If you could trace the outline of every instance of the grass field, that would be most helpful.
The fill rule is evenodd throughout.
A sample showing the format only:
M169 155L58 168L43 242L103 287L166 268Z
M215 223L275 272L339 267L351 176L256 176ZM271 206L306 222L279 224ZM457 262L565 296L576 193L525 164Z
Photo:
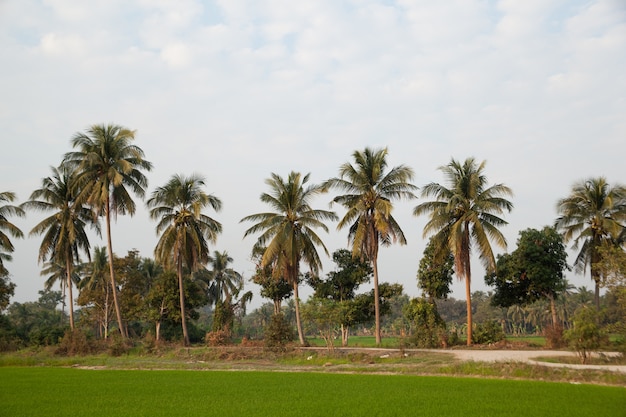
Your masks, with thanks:
M0 416L93 416L152 416L314 416L325 415L348 416L396 416L400 415L423 416L520 416L623 416L626 409L626 392L625 388L576 384L484 379L386 375L339 374L280 372L90 370L71 368L28 367L0 367Z

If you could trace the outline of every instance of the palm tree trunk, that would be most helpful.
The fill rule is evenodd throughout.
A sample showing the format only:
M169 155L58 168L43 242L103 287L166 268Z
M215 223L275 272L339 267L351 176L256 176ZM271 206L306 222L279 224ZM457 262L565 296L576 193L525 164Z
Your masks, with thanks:
M177 270L179 289L179 294L181 314L182 330L183 330L184 346L190 346L190 342L186 323L185 302L184 293L184 289L182 272L182 260L178 260Z
M373 272L374 282L374 295L375 317L375 332L376 346L380 346L381 344L380 314L379 286L378 283L378 275L377 260L375 257L372 261Z
M66 262L66 271L67 285L69 292L69 312L70 324L70 328L73 333L74 330L74 320L73 301L73 297L71 277L71 262L68 256Z
M300 315L299 303L299 299L298 284L296 279L293 284L295 301L295 309L296 323L300 344L304 347L305 343L302 326Z
M466 273L465 281L466 283L466 297L467 327L467 345L470 346L472 345L472 325L473 327L472 318L471 295L471 273Z
M113 299L119 328L122 338L126 339L128 337L123 324L120 307L118 302L117 293L117 289L114 268L112 244L111 234L111 230L110 211L109 205L110 203L108 195L106 200L105 215L107 231L107 246L109 261L110 277Z

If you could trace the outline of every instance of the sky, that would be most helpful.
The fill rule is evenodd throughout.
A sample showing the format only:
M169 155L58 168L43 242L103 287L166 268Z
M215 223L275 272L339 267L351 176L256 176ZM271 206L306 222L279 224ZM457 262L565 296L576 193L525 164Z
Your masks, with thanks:
M249 255L256 237L242 238L250 223L239 223L243 217L269 209L258 200L272 172L285 177L292 171L311 174L311 184L337 176L339 165L351 161L355 150L388 148L388 166L407 165L415 171L414 185L446 182L438 168L453 159L486 161L485 173L490 184L502 183L513 189L513 211L505 215L508 252L514 250L519 231L554 224L557 200L567 196L575 182L604 175L610 184L626 183L623 163L626 152L626 2L622 0L453 0L442 2L422 0L252 0L89 0L0 0L0 141L0 191L13 191L23 203L71 148L70 137L94 124L112 123L136 130L136 143L155 168L149 173L147 195L175 174L205 176L206 191L222 199L223 210L206 213L223 224L223 232L210 250L227 251L234 260L232 267L249 279L254 269ZM427 217L413 217L412 211L423 199L397 202L393 213L409 243L381 248L379 258L380 282L401 283L409 296L419 296L415 275L428 237L422 236ZM6 265L16 286L14 302L36 301L44 282L37 259L40 237L29 237L15 242L14 260ZM143 202L138 197L135 217L120 216L112 229L114 253L122 256L134 248L151 258L158 238ZM328 233L319 231L330 253L348 245L347 232L330 223ZM12 218L26 235L43 216L30 212L26 218ZM482 266L474 260L472 289L486 291ZM571 284L593 288L590 277L568 273ZM328 210L333 192L315 199L313 207ZM464 300L464 284L455 280L452 296ZM252 306L264 303L253 283L245 286L256 293ZM325 275L335 264L322 253ZM93 235L92 246L105 246L105 241ZM300 294L305 299L311 292L304 287ZM342 217L343 207L331 206Z

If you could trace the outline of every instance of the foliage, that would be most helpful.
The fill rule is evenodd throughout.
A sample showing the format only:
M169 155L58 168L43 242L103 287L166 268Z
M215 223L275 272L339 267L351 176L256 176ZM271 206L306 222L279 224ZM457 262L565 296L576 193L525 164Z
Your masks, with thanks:
M77 329L73 330L67 330L57 346L54 352L59 355L66 356L84 355L91 354L97 351L98 347L96 341L82 329Z
M434 197L435 201L427 201L416 206L412 214L416 215L429 214L430 218L424 228L424 235L434 233L433 242L435 246L435 255L440 258L446 256L449 250L454 255L456 277L466 282L466 301L468 345L472 344L471 271L471 249L476 248L480 259L488 272L495 270L496 264L491 245L490 240L502 247L506 247L506 239L498 228L508 223L498 215L512 210L513 204L505 198L512 195L511 189L503 184L487 185L487 179L484 173L485 162L477 163L474 158L468 158L462 163L453 159L449 164L440 168L449 183L447 187L437 183L430 183L422 188L422 197Z
M311 330L316 331L324 340L328 349L333 351L334 347L334 341L339 331L340 324L345 321L344 317L346 313L344 306L342 302L327 298L311 297L302 307L302 315L305 322L309 323Z
M436 304L423 298L414 298L404 307L404 313L406 317L412 324L412 332L409 338L409 343L419 348L431 348L444 347L447 345L446 324L438 313Z
M451 291L450 286L452 282L452 276L454 273L454 257L447 247L447 254L440 256L435 256L436 242L433 237L431 237L423 253L423 257L420 261L417 276L418 286L422 291L424 295L430 299L446 299Z
M66 330L66 326L63 322L65 317L56 307L61 303L62 297L60 292L56 291L48 291L44 290L39 292L40 296L37 302L15 303L11 304L7 311L7 317L15 328L15 334L23 343L33 345L54 345L58 343Z
M261 287L260 294L263 297L272 300L273 304L274 313L280 313L282 301L291 297L293 292L293 286L285 279L284 274L281 274L279 269L275 268L272 264L263 265L262 260L266 247L255 244L252 251L252 259L255 264L255 274L249 279L254 283Z
M269 350L281 352L285 351L288 343L294 340L294 333L292 328L282 313L281 313L271 315L270 323L266 328L264 334L264 339L265 347L269 349Z
M348 238L351 243L353 255L361 258L372 264L374 283L375 335L379 345L381 340L379 293L378 258L379 245L387 246L397 241L401 244L406 244L406 239L402 230L392 214L394 200L415 198L414 192L418 188L409 182L413 179L413 169L404 165L396 166L386 172L388 150L365 148L364 151L357 151L353 153L354 165L348 162L339 167L339 177L327 180L323 187L334 188L347 193L334 197L333 202L343 205L348 211L339 222L337 229L348 227L349 231Z
M480 344L491 344L496 343L504 339L505 336L501 326L496 320L491 320L481 323L477 323L474 330L472 334L473 343Z
M582 306L576 313L573 320L573 327L565 332L564 336L570 347L575 350L578 354L582 363L586 363L592 352L596 351L609 340L598 324L599 320L599 312L586 306Z
M9 306L10 298L14 295L15 285L11 281L7 275L0 273L0 314Z

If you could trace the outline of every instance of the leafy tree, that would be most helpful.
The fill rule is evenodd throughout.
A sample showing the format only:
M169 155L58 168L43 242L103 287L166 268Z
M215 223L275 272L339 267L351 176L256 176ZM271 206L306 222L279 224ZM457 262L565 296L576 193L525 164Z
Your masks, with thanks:
M217 211L221 209L221 200L214 196L205 193L202 189L205 183L202 177L195 175L187 177L175 174L165 185L156 189L147 203L151 209L149 217L159 221L156 228L157 234L161 234L155 250L155 259L166 268L174 267L178 277L180 304L180 315L183 333L184 345L188 346L190 342L186 324L185 297L183 274L185 266L191 273L196 271L209 260L208 242L215 242L218 235L223 230L221 224L212 218L202 213L203 209L210 207Z
M493 271L497 265L492 250L490 239L502 247L506 247L506 239L498 228L508 223L498 216L506 211L512 211L513 204L504 197L512 195L511 189L503 184L487 185L487 179L484 174L485 162L477 163L474 158L468 158L462 163L453 159L450 163L439 168L448 181L448 187L437 183L428 183L422 190L422 197L435 197L435 201L429 201L416 206L413 212L416 216L429 213L431 217L424 228L424 235L434 233L435 254L439 257L444 257L451 250L455 261L455 270L457 277L466 282L466 298L468 345L472 344L471 273L470 261L472 248L475 247L482 262L487 271Z
M451 291L450 286L452 282L452 276L454 272L454 257L449 250L447 255L441 258L435 256L435 242L432 236L424 251L422 259L420 261L417 276L418 286L431 303L436 299L446 299Z
M350 325L353 324L355 315L353 312L354 306L352 302L355 296L356 289L362 284L369 281L372 273L372 269L368 263L353 257L350 251L345 249L341 249L333 252L333 260L337 266L336 270L327 274L327 279L323 280L319 276L313 275L308 275L307 282L314 290L314 298L328 300L333 300L339 304L343 313L339 318L338 324L341 324L342 346L347 346L349 329ZM329 304L322 307L331 308Z
M272 262L262 267L262 259L266 248L255 244L252 251L252 258L255 264L255 274L251 277L251 281L257 285L261 286L260 295L265 298L271 299L273 303L273 310L274 314L280 314L282 301L292 296L293 288L291 284L285 280L284 275L280 273L279 269L275 267L275 262Z
M512 253L499 256L497 262L497 272L486 275L485 280L488 285L496 287L493 302L497 306L508 307L515 304L526 305L545 297L550 301L552 316L552 324L555 328L558 323L555 302L556 297L565 290L567 283L564 272L568 267L566 262L567 256L562 237L554 228L545 227L541 230L529 229L520 232L517 247Z
M8 306L11 298L14 294L15 284L9 280L8 276L0 273L0 315Z
M34 191L22 207L33 210L52 213L31 229L30 235L44 235L39 250L39 262L51 261L53 265L58 265L65 274L65 282L64 287L68 289L70 321L70 329L74 331L73 286L74 282L73 278L75 265L80 264L80 254L82 250L89 258L90 244L86 229L89 225L100 235L99 223L95 222L92 210L75 199L80 190L73 185L76 180L75 172L67 165L63 165L59 168L51 168L52 175L43 179L40 188Z
M326 180L324 187L334 188L345 194L334 197L333 202L343 205L348 211L339 222L337 229L348 227L353 256L367 260L371 263L374 280L375 322L376 344L380 346L381 340L379 295L378 253L380 245L387 246L397 241L401 244L406 244L406 239L400 226L392 215L393 201L404 198L411 199L416 196L412 193L418 189L410 183L413 177L412 169L404 165L396 166L387 171L387 149L373 150L366 147L364 151L353 152L354 165L348 162L339 167L339 177Z
M37 346L44 345L52 345L57 344L66 329L63 323L62 313L56 308L62 300L62 294L58 291L44 291L39 292L40 297L37 302L15 303L11 304L7 311L7 316L9 320L14 326L16 334L24 343Z
M109 275L117 320L122 337L127 339L117 296L117 286L113 263L114 259L112 243L111 226L111 216L128 214L133 216L137 207L129 192L130 191L143 199L148 181L142 171L150 171L153 165L144 158L144 152L137 146L130 143L134 140L135 132L118 125L101 125L92 125L85 133L76 133L71 140L72 147L77 150L65 154L64 162L76 175L74 185L78 191L76 195L76 203L90 205L97 216L101 215L105 217L109 268Z
M244 217L241 221L251 221L258 222L245 231L244 237L254 233L261 233L257 240L257 245L267 246L261 259L261 269L272 264L293 287L295 302L296 323L300 344L305 344L300 315L298 286L300 273L299 269L301 261L305 263L313 273L317 273L322 265L316 247L322 247L325 253L329 256L328 250L314 229L320 228L325 231L329 231L324 221L338 219L334 212L323 210L313 209L310 205L312 199L326 190L318 185L306 185L309 179L309 174L304 176L296 172L291 172L286 180L273 173L266 183L270 188L270 193L264 193L260 196L261 201L271 206L274 212L259 213Z
M303 319L307 322L311 323L318 332L325 342L328 350L334 350L334 340L339 329L339 325L345 315L344 306L341 302L327 298L311 297L303 306L302 311Z
M375 304L375 291L373 288L370 292L362 294L357 294L350 304L350 310L346 313L349 320L349 325L352 326L363 323L370 323L375 320L376 315ZM401 284L380 283L379 287L378 296L379 313L381 318L392 312L392 302L403 293L403 288Z
M555 222L555 227L562 232L566 243L573 240L573 249L580 249L574 263L576 270L584 273L589 265L592 279L595 283L595 305L598 310L600 306L600 289L602 277L596 265L601 261L599 249L602 245L618 239L624 232L624 226L626 222L626 187L620 184L610 186L604 177L586 179L573 185L571 195L558 201L557 210L560 215Z
M9 261L13 259L10 254L14 251L14 247L10 239L9 235L15 238L23 238L23 233L19 228L9 221L9 216L15 216L22 217L25 215L24 211L20 207L9 204L15 200L17 196L12 192L6 191L4 192L0 192L0 276L8 276L8 272L4 265L4 261Z
M412 298L409 303L405 305L403 311L405 316L412 325L413 329L412 336L409 338L411 343L420 348L434 348L447 345L446 334L445 336L446 327L445 323L437 311L437 306L432 300L428 300L424 298Z
M591 308L583 306L576 313L574 317L572 329L565 331L565 338L569 344L578 354L583 364L585 364L593 351L597 351L608 339L602 330L599 325L599 313L595 310Z

